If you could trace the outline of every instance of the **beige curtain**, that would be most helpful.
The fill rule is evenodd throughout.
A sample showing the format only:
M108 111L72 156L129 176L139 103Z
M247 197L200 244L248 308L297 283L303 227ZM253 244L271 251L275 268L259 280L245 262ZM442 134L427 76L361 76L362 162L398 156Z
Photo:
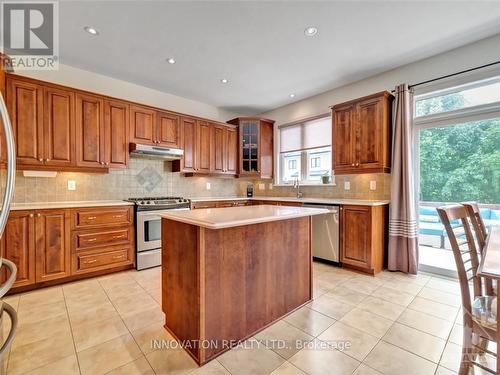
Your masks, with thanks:
M416 207L414 177L412 145L413 93L405 83L396 87L393 132L392 159L391 200L389 219L389 232L388 265L389 270L400 271L413 274L417 274L418 264L418 229Z

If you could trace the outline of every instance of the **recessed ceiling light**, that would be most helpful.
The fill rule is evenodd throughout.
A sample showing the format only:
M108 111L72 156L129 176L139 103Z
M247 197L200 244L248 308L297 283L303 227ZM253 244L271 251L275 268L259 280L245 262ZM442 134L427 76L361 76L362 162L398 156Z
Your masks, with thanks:
M318 30L316 27L310 26L311 27L307 27L304 31L304 34L307 36L313 36L317 34Z
M293 93L291 94L289 94L290 99L291 98L294 98L295 96L295 94Z
M98 35L99 33L100 32L96 29L92 27L88 26L87 26L83 28L85 29L84 30L90 34L93 35Z
M224 78L220 80L221 83L226 84L230 81L229 80Z
M174 58L168 58L167 61L169 64L175 64L176 62Z

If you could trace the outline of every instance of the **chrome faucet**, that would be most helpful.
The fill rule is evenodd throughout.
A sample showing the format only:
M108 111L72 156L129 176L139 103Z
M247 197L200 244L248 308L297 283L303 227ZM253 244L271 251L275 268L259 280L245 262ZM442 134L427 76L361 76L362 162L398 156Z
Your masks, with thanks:
M296 197L298 198L302 198L303 194L300 190L300 183L299 178L295 178L293 188L296 189L297 189Z

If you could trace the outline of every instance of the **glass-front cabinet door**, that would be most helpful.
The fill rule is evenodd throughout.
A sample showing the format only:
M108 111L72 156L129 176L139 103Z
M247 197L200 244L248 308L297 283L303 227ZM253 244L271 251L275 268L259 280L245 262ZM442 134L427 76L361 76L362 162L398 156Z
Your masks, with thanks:
M259 120L253 121L247 121L241 122L240 127L240 132L242 139L241 147L242 151L241 158L242 156L241 165L241 174L252 174L260 172L259 171Z

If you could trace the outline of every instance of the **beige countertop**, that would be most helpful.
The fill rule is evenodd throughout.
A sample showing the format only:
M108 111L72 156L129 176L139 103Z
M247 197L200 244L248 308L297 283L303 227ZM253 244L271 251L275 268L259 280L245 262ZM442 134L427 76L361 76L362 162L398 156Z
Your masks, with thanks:
M96 200L92 201L71 201L49 202L16 203L11 204L11 210L24 210L45 209L68 208L96 207L115 206L126 206L133 205L133 203L120 200Z
M386 205L391 202L388 200L369 200L357 199L327 198L301 197L303 198L287 197L254 196L252 198L237 196L235 197L207 197L191 198L191 202L213 201L236 200L252 200L263 201L267 200L272 201L281 201L322 204L331 205L354 205L375 206Z
M260 223L290 219L311 216L330 212L325 209L297 207L264 205L257 206L249 206L209 209L201 209L186 211L174 211L170 213L161 214L162 217L173 220L210 229L219 229Z

